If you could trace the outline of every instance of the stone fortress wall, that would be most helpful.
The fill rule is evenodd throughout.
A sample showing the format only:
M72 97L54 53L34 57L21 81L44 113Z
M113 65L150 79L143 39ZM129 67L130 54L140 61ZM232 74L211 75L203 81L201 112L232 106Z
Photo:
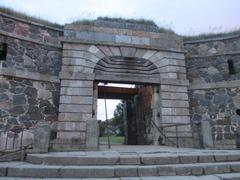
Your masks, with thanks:
M239 124L240 117L237 113L237 111L240 107L240 63L239 59L240 57L240 34L225 37L221 37L209 39L193 41L188 41L184 42L185 48L187 52L186 56L187 76L190 82L189 90L191 119L194 124L202 121L206 121L210 122L214 142L217 147L231 147L235 142L235 135L234 135Z
M118 39L119 46L114 46L118 49L127 44L133 44L140 49L144 46L147 47L150 42L152 46L162 49L169 47L185 49L185 53L186 64L183 56L181 63L179 65L180 60L174 60L174 57L169 57L162 61L163 65L159 64L161 70L162 84L159 88L161 103L165 104L160 113L161 122L189 122L189 113L185 110L189 108L193 127L199 129L197 124L202 121L206 121L210 122L213 138L216 143L235 143L233 134L238 126L239 118L236 111L240 106L240 62L238 62L240 50L240 35L235 35L230 37L218 38L194 41L184 41L184 48L181 39L167 33L165 40L162 35L157 40L153 37L158 37L155 27L117 23L103 21L99 21L95 24L96 28L90 33L89 29L68 25L63 36L63 29L58 28L38 23L20 18L0 12L0 44L7 43L7 55L6 60L0 60L0 129L10 129L14 127L32 127L40 120L49 121L53 129L57 129L60 93L60 85L59 74L62 70L62 80L66 80L70 79L64 77L64 72L77 70L67 67L61 70L62 54L63 53L61 41L64 35L66 47L69 47L76 36L83 42L86 40L94 41L98 49L100 45L96 41L96 37L100 40L106 39L111 42L113 37L109 36L107 31L112 28L111 32L118 33L113 27L123 29L132 29L135 31L118 30L123 34ZM114 38L113 44L105 44L101 51L105 54L114 53L106 47L116 43ZM234 72L229 73L229 65L234 67ZM148 41L148 36L152 36L151 42ZM152 53L149 51L144 55L148 56ZM201 137L197 137L200 142L196 144L201 144ZM70 31L76 27L79 31ZM186 79L190 81L189 88ZM179 97L181 102L176 104ZM126 42L129 38L130 36L131 42ZM90 53L95 49L89 49ZM92 113L91 107L88 111ZM128 34L129 32L138 34ZM168 41L169 38L173 40Z
M54 128L54 124L57 120L58 115L59 93L60 89L58 76L61 65L61 49L60 38L63 34L62 30L15 17L4 13L0 13L0 45L7 44L7 58L0 60L0 130L8 130L13 128L32 127L40 120L48 121ZM29 139L32 137L25 137ZM4 144L6 142L0 141ZM30 136L30 134L25 135Z

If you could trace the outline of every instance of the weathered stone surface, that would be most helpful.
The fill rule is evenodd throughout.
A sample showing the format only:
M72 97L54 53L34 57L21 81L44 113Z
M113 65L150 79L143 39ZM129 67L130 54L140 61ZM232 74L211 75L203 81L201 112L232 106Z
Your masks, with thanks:
M99 131L99 127L98 123L96 119L87 119L86 123L87 128L86 139L86 148L89 149L97 149L98 147L98 143Z
M88 166L82 167L73 167L69 166L71 167L65 167L60 170L62 175L62 177L67 178L80 178L78 177L86 178L90 178L95 177L100 178L104 177L105 178L110 177L114 177L114 168L112 167L102 167L94 166L86 167Z
M145 176L157 176L158 175L157 168L156 166L144 166L146 167L142 166L139 166L138 169L138 176L142 177Z
M120 155L120 157L119 164L122 165L133 165L134 163L134 165L142 163L140 161L140 160L139 156L135 155Z
M201 121L201 125L203 140L203 145L205 148L209 148L213 147L213 141L211 131L210 123L207 121ZM201 162L201 159L200 160Z
M141 159L142 164L149 165L160 164L158 165L163 164L173 164L179 162L179 160L178 156L168 156L170 157L162 156L156 156L158 157L151 155L143 155L142 154Z
M39 153L44 153L48 152L50 139L50 135L51 129L49 124L45 122L39 121L36 126L34 132L34 138L33 147L33 151Z
M116 166L114 167L115 171L115 176L120 177L132 177L130 176L134 177L138 176L138 168L135 166Z

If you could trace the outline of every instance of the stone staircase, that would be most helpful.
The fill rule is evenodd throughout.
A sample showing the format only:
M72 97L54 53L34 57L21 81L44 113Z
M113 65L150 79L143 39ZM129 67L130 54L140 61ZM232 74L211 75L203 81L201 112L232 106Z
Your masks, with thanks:
M214 179L218 180L223 179L240 179L240 151L236 150L236 151L223 150L219 151L209 150L198 150L186 149L183 151L179 151L163 152L165 151L157 152L152 151L132 152L103 151L81 152L55 152L44 154L28 154L25 162L6 162L0 163L0 175L6 179L8 177L37 178L102 178L125 179L161 179L165 177L168 179L178 178L197 179Z

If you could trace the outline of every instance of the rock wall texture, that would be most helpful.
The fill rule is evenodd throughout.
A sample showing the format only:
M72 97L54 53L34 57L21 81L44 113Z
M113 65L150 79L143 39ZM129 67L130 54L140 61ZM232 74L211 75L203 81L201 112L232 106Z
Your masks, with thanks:
M7 43L7 55L6 59L0 61L0 130L3 131L12 129L33 127L38 121L42 120L50 122L54 127L58 116L58 110L60 87L58 76L61 66L61 51L60 38L63 34L62 30L45 26L34 22L28 21L0 13L0 43Z
M0 35L0 43L7 43L7 59L4 61L0 62L2 67L5 68L13 68L19 70L23 70L31 72L36 72L38 73L58 76L61 66L61 50L58 49L54 47L46 46L22 40L17 39L12 37L8 37L3 35Z
M239 78L240 80L240 35L230 37L220 38L209 40L203 40L192 42L185 42L185 46L187 51L186 59L187 71L187 76L190 82L189 94L190 100L190 111L193 124L197 124L202 121L209 121L211 126L213 139L216 147L235 147L235 133L237 128L239 127L240 117L236 112L240 107L239 101L240 97ZM232 60L235 73L230 73L228 61Z
M11 129L17 126L31 127L35 125L39 120L45 120L51 122L51 123L57 121L58 106L59 98L59 83L54 83L35 81L26 79L11 77L3 77L0 81L1 90L0 91L0 129Z

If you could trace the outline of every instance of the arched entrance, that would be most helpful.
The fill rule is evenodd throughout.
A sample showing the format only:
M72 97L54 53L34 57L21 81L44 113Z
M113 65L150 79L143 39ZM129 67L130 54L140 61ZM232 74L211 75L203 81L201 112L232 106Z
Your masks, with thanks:
M155 45L149 46L140 43L141 38L144 36L150 40L161 41L162 35L157 33L153 34L146 33L142 33L140 38L138 34L129 36L132 41L124 42L115 42L125 35L118 36L123 32L119 31L113 31L112 34L108 34L111 29L109 31L100 33L103 29L96 30L94 37L85 35L91 33L80 28L70 26L71 31L76 31L76 36L66 38L63 42L62 67L60 75L61 83L61 88L57 138L54 145L56 149L89 149L96 148L97 124L96 114L97 106L98 89L97 82L108 82L127 83L144 85L152 85L151 108L151 119L157 127L162 123L174 124L175 123L190 123L187 88L188 82L186 79L186 72L184 55L181 50L174 50L161 44L156 43ZM158 144L159 133L156 127L152 129L152 144ZM114 35L113 39L107 39L103 41L101 38L105 38L104 33L108 36ZM185 129L191 131L191 127L189 126ZM68 28L65 32L68 33Z

